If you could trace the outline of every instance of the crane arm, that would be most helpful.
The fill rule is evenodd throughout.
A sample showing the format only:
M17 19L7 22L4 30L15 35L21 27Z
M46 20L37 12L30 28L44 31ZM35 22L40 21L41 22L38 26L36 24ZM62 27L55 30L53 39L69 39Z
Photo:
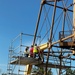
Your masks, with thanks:
M42 50L48 49L51 45L49 44L51 43L46 42L48 43L41 44L39 47L40 52Z

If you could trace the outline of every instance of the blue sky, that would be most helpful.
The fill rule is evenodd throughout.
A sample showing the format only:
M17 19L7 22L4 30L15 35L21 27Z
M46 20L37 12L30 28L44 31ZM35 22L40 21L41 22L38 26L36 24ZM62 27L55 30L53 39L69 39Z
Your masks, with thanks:
M30 34L34 34L35 29L38 15L40 5L40 1L42 0L0 0L0 68L2 72L6 72L7 68L8 60L9 47L12 39L16 37L16 36L22 32L25 33ZM45 29L46 31L46 27L44 27ZM50 13L49 17L51 15ZM33 41L32 39L31 42ZM41 24L42 26L42 23Z
M34 32L36 24L37 17L40 5L40 0L0 0L0 68L2 72L6 72L7 65L8 61L8 53L9 47L11 40L15 37L20 33L22 32L30 34L34 34Z

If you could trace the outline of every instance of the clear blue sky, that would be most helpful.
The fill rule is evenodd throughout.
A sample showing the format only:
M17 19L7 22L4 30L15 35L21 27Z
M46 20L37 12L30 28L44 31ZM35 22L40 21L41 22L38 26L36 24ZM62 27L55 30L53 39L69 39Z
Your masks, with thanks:
M8 53L10 44L12 39L22 32L25 33L30 34L34 34L36 24L39 10L40 5L40 1L42 0L0 0L0 68L2 72L6 72L7 68L8 60Z
M0 68L2 72L6 72L7 65L8 61L8 52L10 43L12 39L20 33L22 32L30 34L34 34L35 26L36 26L36 22L37 18L40 5L40 0L0 0Z

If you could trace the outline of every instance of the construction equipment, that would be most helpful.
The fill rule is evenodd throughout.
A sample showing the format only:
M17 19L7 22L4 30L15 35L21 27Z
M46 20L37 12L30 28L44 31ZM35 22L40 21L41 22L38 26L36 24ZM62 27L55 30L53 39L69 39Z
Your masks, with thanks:
M59 73L57 72L57 75L60 74L58 75L61 75L66 68L75 68L75 66L71 64L74 59L75 61L74 57L71 56L74 55L75 55L75 0L73 0L73 3L72 0L71 1L65 0L42 0L40 10L38 17L38 19L36 25L35 34L34 32L33 46L35 43L37 38L37 34L38 35L42 34L46 34L41 36L43 36L42 39L43 40L46 35L46 38L48 33L49 37L44 39L46 40L43 42L40 43L42 44L38 44L38 46L39 50L44 52L46 51L45 55L44 53L43 56L45 60L43 63L41 60L40 60L33 58L29 57L25 57L19 56L15 57L14 56L15 60L10 62L10 64L22 65L26 65L26 71L24 73L25 75L29 75L31 73L32 65L39 66L37 67L42 67L42 65L45 69L45 71L44 75L47 75L47 68L51 67L49 68L59 69ZM42 13L43 11L43 7L46 14L45 13L45 17L42 18L44 22L42 22L41 23L43 23L42 25L40 24ZM49 5L52 8L50 12L50 14L49 14L48 13L50 9L51 8L48 8ZM73 23L70 23L72 19L73 17ZM38 33L38 29L42 32L39 32L39 34ZM70 18L72 15L73 13L73 16L70 20ZM70 26L70 25L74 27L68 27L68 25ZM68 13L68 12L70 12L70 17ZM43 32L42 29L42 28L44 28ZM60 13L61 15L61 16L59 15ZM47 21L47 22L44 21L48 20ZM47 24L44 25L44 24L45 23ZM48 29L47 30L47 31L44 30ZM45 4L45 8L44 6ZM73 7L73 11L72 9ZM49 16L48 18L48 14ZM50 22L49 20L50 18ZM20 46L22 46L21 44ZM46 6L47 5L47 8ZM48 24L50 25L47 25ZM40 28L39 26L40 25ZM44 43L45 42L47 43Z

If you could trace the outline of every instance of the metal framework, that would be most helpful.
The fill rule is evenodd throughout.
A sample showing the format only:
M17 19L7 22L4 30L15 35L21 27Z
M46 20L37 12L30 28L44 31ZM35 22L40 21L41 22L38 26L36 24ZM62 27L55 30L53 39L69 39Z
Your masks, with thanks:
M61 75L62 73L62 64L65 57L66 59L67 60L70 55L71 54L67 53L63 55L62 51L65 49L68 50L66 49L72 50L74 50L70 52L72 53L74 51L75 47L74 41L75 35L75 28L74 30L75 26L75 0L72 0L72 2L68 0L42 0L42 1L39 14L38 21L37 20L35 35L33 43L35 43L36 36L38 33L37 34L39 27L40 23L38 22L40 22L40 18L42 13L43 7L46 13L46 16L44 18L45 20L44 21L48 19L50 19L48 18L52 16L51 15L48 17L48 6L46 10L46 5L48 5L55 8L53 8L52 21L50 18L51 21L50 32L50 36L48 42L46 43L45 48L48 48L47 58L45 66L46 68L45 67L45 71L44 75L47 75L47 72L48 64L50 60L49 61L50 55L53 56L57 56L57 55L52 55L50 54L50 50L54 51L53 50L53 46L57 44L59 46L55 46L56 48L54 49L58 48L56 49L60 50L58 49L59 47L61 52L60 55L58 50L58 59L60 60L56 62L59 62L60 67L59 68L59 73L57 74ZM60 40L54 41L52 40L57 37L55 36L53 30L54 32L55 27L54 29L55 24L56 26L55 21L57 14L58 16L57 11L59 11L59 10L63 11L64 15L65 16L61 19L63 19L62 22L63 20L62 25L62 30L61 28L62 32L62 36L61 34L60 38L57 38ZM69 27L66 28L67 23L65 22L67 21L66 18L68 16L69 20L70 21L72 26L71 31L67 28ZM73 16L70 20L70 18L68 14L66 13L69 12L74 13L71 15L70 16L74 15ZM72 61L71 56L69 60L70 62L70 66L72 69L71 64L71 59ZM66 29L69 33L69 36L67 32L67 34L65 34L65 31ZM47 44L47 43L51 43L50 44L49 48L48 46L46 46ZM58 4L61 3L63 4L63 6ZM43 46L40 46L40 48L41 50ZM69 2L70 3L69 5L68 2ZM72 20L73 17L73 22ZM59 31L58 34L60 31L59 29ZM56 52L52 52L54 53ZM68 6L67 5L68 3ZM64 56L65 55L67 56Z
M24 72L24 75L28 75L30 74L32 69L32 65L34 65L38 67L43 67L44 69L45 70L43 75L47 75L47 72L48 68L52 68L51 69L56 71L56 75L62 75L64 74L66 69L69 68L75 68L75 65L72 63L75 63L75 0L42 0L39 12L35 30L34 35L30 35L30 36L34 36L33 41L33 46L36 42L37 43L40 50L41 51L43 51L43 57L44 61L43 62L33 58L28 57L28 58L23 57L21 53L22 47L22 46L26 47L22 44L22 35L23 33L20 34L21 38L20 36L19 55L20 56L12 56L16 58L15 60L11 62L10 60L10 64L12 64L19 65L18 69L19 67L18 73L18 75L21 70L20 69L21 64L22 65L26 65L26 71L22 71ZM39 38L41 34L41 40L38 44L37 42L38 36ZM11 73L10 70L9 73ZM27 33L26 35L28 35ZM9 67L10 69L10 66Z
M9 55L8 55L8 66L7 66L7 73L8 75L23 75L25 72L28 72L26 70L24 70L26 68L25 65L27 65L28 62L30 62L32 59L29 59L29 61L24 61L29 58L25 58L25 56L24 56L24 50L26 47L31 47L29 45L27 45L28 44L28 41L25 38L33 39L33 37L34 35L31 35L31 34L20 33L17 37L14 38L11 42L11 44L9 48ZM40 38L40 36L36 36ZM16 61L18 61L17 63ZM32 60L35 61L35 60ZM37 63L38 61L36 62ZM33 42L31 41L31 42ZM24 62L26 62L24 63ZM27 42L26 41L27 41ZM13 62L14 62L14 63ZM13 63L13 64L12 64ZM34 63L33 63L34 64ZM13 65L14 64L14 65Z

